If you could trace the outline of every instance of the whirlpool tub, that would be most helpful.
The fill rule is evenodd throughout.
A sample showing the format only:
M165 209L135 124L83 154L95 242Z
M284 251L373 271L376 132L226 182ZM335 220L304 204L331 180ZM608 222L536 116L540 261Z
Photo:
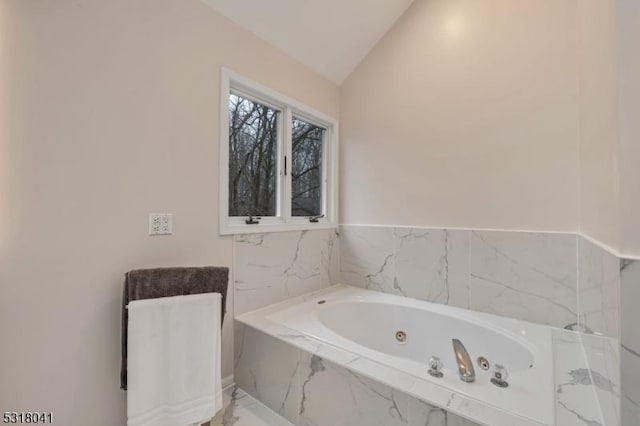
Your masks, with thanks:
M459 397L472 404L508 414L513 421L507 419L503 424L555 425L555 403L552 340L551 328L544 326L477 312L346 286L339 285L305 297L301 297L239 316L239 321L291 342L300 341L317 342L371 361L390 376L389 371L397 371L399 375L415 377L414 389L401 389L426 401L450 409L451 398ZM476 378L472 384L460 380L452 343L453 338L463 343L474 365ZM504 366L508 373L508 387L502 388L491 383L495 363ZM428 360L437 356L443 363L441 379L428 375ZM439 394L449 395L449 402L444 404ZM374 367L368 375L375 379L377 374Z

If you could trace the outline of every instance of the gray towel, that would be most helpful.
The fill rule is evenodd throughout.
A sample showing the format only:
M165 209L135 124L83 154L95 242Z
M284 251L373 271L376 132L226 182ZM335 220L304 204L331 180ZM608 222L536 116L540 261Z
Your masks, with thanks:
M133 270L125 274L125 278L122 302L122 342L121 365L121 389L127 390L127 337L128 315L126 307L130 301L155 298L215 292L222 295L222 320L224 319L226 294L227 290L229 269L225 267L175 267L173 268L161 268Z

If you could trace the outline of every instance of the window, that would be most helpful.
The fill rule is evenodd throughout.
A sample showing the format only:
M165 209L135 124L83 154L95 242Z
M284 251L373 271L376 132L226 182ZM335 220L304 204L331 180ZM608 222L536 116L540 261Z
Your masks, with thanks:
M220 233L225 234L325 228L335 227L336 208L337 121L299 103L227 70L222 71L222 82L220 156Z
M277 157L278 127L277 123L280 112L269 107L232 92L229 97L229 216L276 216Z
M323 214L322 201L322 187L323 175L322 171L323 159L323 148L326 129L307 122L294 116L292 122L292 140L291 171L292 189L291 193L292 205L292 216L317 216Z

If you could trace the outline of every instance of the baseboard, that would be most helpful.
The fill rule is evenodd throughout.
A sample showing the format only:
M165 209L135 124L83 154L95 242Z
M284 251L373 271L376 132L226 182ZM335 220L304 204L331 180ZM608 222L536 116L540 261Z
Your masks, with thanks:
M235 385L234 379L234 375L230 375L223 378L222 379L222 387L223 391L224 391L231 387Z

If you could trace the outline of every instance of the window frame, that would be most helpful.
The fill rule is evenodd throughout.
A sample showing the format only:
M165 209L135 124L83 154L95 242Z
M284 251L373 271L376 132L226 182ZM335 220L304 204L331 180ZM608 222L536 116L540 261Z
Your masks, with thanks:
M219 163L219 235L337 228L337 202L339 122L335 119L228 69L221 68ZM229 96L233 93L262 104L278 111L278 131L276 173L277 182L276 209L276 216L261 218L259 224L249 225L245 223L247 216L237 217L229 215ZM291 198L292 182L291 176L292 162L292 121L294 116L307 122L325 129L322 165L322 207L324 215L317 223L311 223L308 217L302 216L298 217L292 216L291 206L292 202ZM284 157L287 157L287 176L284 175Z

